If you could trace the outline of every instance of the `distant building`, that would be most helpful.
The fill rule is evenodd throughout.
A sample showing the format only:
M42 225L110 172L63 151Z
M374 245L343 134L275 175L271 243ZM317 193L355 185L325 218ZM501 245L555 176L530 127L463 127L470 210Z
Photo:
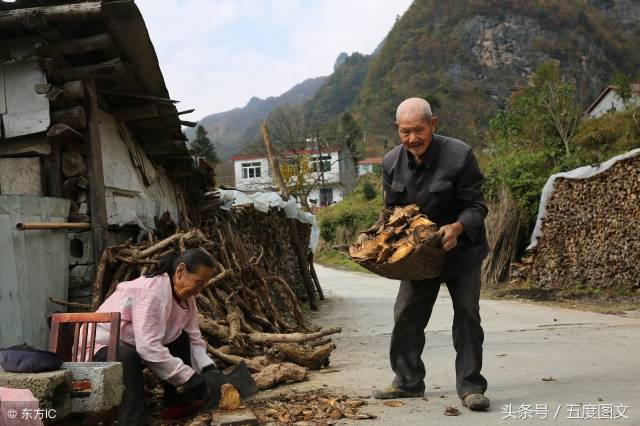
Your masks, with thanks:
M358 162L357 169L358 176L361 176L365 174L374 172L377 168L381 168L382 164L383 157L368 157Z
M616 86L610 85L604 90L585 112L585 115L589 118L596 118L601 116L608 112L623 111L627 105L640 105L640 83L630 84L632 94L630 99L625 103L622 98L616 90Z
M307 176L310 182L318 182L310 192L307 200L310 206L327 206L338 202L355 187L356 177L356 172L354 164L347 152L336 147L328 149L316 150L287 151L283 153L284 157L308 156L310 165L314 171ZM235 187L240 190L247 191L269 191L276 190L271 173L268 157L264 154L255 155L240 155L232 157L234 163Z

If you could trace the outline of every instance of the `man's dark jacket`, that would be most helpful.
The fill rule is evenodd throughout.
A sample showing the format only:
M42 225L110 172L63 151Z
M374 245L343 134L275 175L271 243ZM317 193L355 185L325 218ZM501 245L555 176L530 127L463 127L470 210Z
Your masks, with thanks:
M397 146L385 155L383 162L383 186L385 194L385 205L390 206L402 206L416 203L427 217L438 225L438 227L458 221L463 225L464 231L458 238L458 245L447 254L443 276L451 277L473 266L477 266L488 253L488 248L484 220L488 211L482 192L482 186L484 179L472 150L466 143L455 139L434 134L429 147L422 157L422 162L419 166L404 145Z

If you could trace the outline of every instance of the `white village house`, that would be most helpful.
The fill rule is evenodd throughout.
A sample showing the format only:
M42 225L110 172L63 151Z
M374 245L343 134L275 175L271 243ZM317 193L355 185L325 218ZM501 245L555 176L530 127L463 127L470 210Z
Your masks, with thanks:
M619 94L615 85L609 85L596 99L585 112L586 117L591 118L596 118L601 116L608 112L623 111L627 105L640 105L640 83L630 84L631 93L631 97L626 104Z
M359 177L367 173L372 173L376 171L376 169L381 169L382 165L383 157L368 157L364 159L359 161L358 160L357 171Z
M311 168L316 171L309 174L308 179L317 183L310 192L307 200L310 206L326 206L337 203L349 192L354 188L356 181L356 169L353 161L346 151L337 147L326 149L317 150L310 149L299 151L287 151L282 154L286 157L308 156ZM268 158L264 153L255 155L240 155L232 157L234 164L235 188L244 191L271 191L276 190L271 174Z

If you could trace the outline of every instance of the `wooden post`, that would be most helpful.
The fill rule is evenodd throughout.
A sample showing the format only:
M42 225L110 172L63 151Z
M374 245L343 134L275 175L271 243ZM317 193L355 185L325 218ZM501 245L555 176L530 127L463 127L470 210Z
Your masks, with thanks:
M296 222L296 219L288 218L287 221L289 228L293 245L298 261L300 270L305 286L310 306L314 310L318 309L315 291L305 253L306 252L301 245ZM277 159L274 154L269 132L266 122L263 122L261 126L262 133L273 175L285 199L289 199L289 194L283 177L281 173Z
M92 229L92 235L94 262L97 267L105 245L107 222L105 192L101 145L99 131L99 124L97 114L98 109L97 102L97 95L95 87L95 80L91 79L85 81L86 96L86 110L88 114L88 128L85 134L86 155L87 161L89 185L89 198Z
M320 300L325 300L325 298L317 275L314 266L314 259L313 261L314 255L313 253L310 249L308 254L309 258L308 261L310 270L316 289L318 292Z
M43 158L43 165L46 177L46 192L47 196L60 198L63 197L63 182L61 165L60 144L58 141L51 141L50 145L51 149L51 154Z

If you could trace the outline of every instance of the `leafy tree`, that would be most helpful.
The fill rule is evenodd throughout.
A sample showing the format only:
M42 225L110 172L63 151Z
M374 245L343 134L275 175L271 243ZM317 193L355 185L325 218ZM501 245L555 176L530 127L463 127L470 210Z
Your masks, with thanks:
M364 150L361 142L363 134L362 130L356 122L351 114L345 111L340 117L338 131L338 137L342 144L348 148L354 162L356 165L358 161L364 157Z
M196 135L195 139L191 142L191 148L196 155L203 157L212 164L218 164L219 160L214 146L212 142L209 138L206 129L201 125L196 126Z
M556 131L564 146L566 158L570 158L571 150L570 146L578 127L583 110L579 108L575 85L569 82L562 76L558 65L554 63L546 63L541 66L536 73L534 86L540 91L539 99L547 118L552 124Z
M613 82L614 86L616 86L616 91L622 99L625 104L630 100L632 96L632 92L631 87L632 80L629 75L621 72L619 72L614 75Z

